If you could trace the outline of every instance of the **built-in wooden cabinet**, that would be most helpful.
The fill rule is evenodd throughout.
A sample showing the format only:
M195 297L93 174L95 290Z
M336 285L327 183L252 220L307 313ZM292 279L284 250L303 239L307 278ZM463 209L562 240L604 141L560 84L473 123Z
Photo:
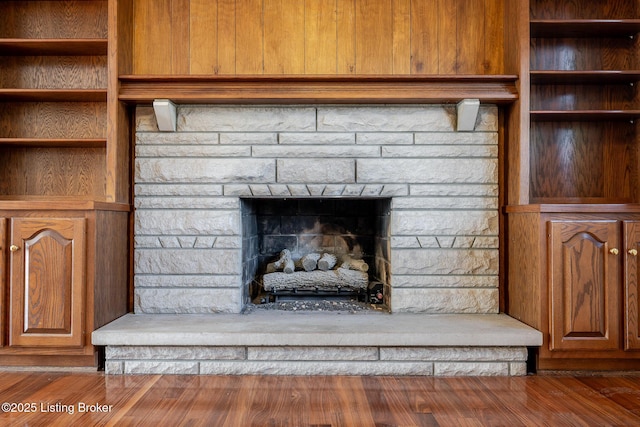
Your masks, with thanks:
M0 269L0 345L0 364L94 365L97 359L89 338L92 331L126 312L128 295L128 238L130 147L126 108L117 98L117 77L121 69L125 71L129 53L118 53L118 39L126 46L127 32L122 29L130 19L131 2L112 0L53 1L0 1L0 169Z
M530 205L509 208L508 222L510 250L508 254L509 276L509 314L543 331L544 342L538 353L538 368L543 369L640 369L640 354L638 320L638 253L640 249L640 208L622 205L583 205L579 207L568 205Z
M640 81L640 3L636 0L530 0L519 3L529 11L517 9L523 27L529 26L528 46L520 45L521 56L528 52L528 64L520 63L521 80L529 85L521 90L520 114L509 117L509 125L518 138L511 138L506 148L506 252L506 312L544 332L544 344L538 353L538 369L640 369L638 332L637 224L640 219L640 159L639 155Z
M92 331L127 312L128 281L128 206L108 203L58 201L57 208L52 202L33 199L29 202L1 200L0 219L0 282L4 291L0 297L0 310L3 314L1 328L0 364L9 365L35 364L40 365L89 366L97 364L96 355L90 339Z

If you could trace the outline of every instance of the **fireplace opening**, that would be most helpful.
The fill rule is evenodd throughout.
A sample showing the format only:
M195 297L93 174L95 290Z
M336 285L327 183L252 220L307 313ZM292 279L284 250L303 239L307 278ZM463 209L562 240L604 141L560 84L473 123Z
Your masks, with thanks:
M256 305L285 301L335 301L350 300L388 311L391 306L390 281L390 220L391 198L241 198L241 207L243 230L242 246L243 280L246 303Z

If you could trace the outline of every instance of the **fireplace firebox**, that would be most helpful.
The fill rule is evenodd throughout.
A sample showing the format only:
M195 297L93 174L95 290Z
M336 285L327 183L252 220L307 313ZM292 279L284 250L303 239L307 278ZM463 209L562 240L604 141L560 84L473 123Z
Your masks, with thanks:
M256 304L282 299L355 298L361 301L390 306L390 220L391 198L241 198L241 205L243 238L242 244L243 281L247 300ZM291 264L285 267L285 259Z

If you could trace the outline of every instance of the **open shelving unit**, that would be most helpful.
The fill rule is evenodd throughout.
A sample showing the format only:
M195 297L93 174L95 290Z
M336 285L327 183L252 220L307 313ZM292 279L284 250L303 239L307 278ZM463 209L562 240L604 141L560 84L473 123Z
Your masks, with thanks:
M637 17L637 1L594 2L567 0L556 2L545 0L532 0L530 4L530 65L531 99L530 112L530 203L573 203L581 199L603 203L638 203L638 119L640 115L640 99L638 88L640 77L640 63L637 34L640 30L640 21Z

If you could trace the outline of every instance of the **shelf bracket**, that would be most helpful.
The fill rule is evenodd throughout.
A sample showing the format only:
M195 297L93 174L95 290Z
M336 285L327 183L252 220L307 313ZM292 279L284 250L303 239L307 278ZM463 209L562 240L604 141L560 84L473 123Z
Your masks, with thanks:
M462 99L457 105L457 131L474 131L476 122L478 116L480 101L479 99Z
M167 99L155 99L153 102L153 106L156 118L158 129L161 131L175 132L177 128L177 112L176 105L171 101Z

